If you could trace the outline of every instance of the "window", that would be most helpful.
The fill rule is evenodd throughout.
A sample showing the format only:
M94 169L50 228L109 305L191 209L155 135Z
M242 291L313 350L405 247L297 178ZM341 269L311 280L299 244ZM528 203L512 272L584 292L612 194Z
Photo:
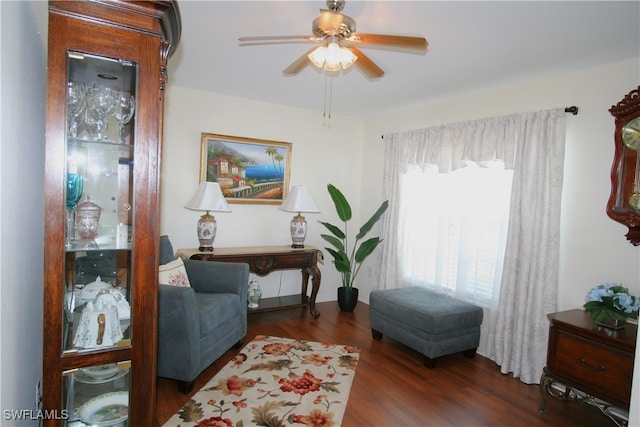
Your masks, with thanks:
M424 286L488 308L495 306L499 291L508 224L512 171L505 169L501 161L479 163L466 162L467 166L448 173L439 173L435 167L425 169L414 167L400 177L400 204L399 239L403 262L400 271L405 281L412 285Z

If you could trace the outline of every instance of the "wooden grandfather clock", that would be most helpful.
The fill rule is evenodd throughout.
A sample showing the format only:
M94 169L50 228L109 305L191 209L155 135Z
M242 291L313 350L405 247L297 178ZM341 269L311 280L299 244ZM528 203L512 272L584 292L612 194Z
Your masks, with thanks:
M138 1L106 0L77 1L49 0L45 166L43 357L42 415L44 425L80 427L98 425L155 426L156 351L157 345L157 295L159 224L159 173L167 60L179 42L181 26L178 4L173 1Z
M630 92L618 103L608 110L615 117L615 130L614 134L615 152L611 174L612 187L607 206L607 213L610 218L628 227L627 239L635 246L640 245L640 86Z

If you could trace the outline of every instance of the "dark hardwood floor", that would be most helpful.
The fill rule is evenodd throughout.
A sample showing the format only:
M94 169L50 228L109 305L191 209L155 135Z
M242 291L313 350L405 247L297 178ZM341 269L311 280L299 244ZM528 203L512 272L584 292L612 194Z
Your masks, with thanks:
M517 426L610 427L615 425L595 408L578 402L562 402L549 397L545 413L539 413L540 393L538 385L527 385L509 375L503 375L493 361L478 355L473 359L468 359L459 354L439 359L435 369L427 369L420 354L386 337L381 342L372 340L369 321L369 306L360 301L353 313L340 313L336 301L318 304L321 317L315 320L304 309L290 309L249 315L246 343L259 334L357 346L362 350L343 422L343 427L379 426L383 427L428 426L450 426L454 427L479 426ZM158 378L157 391L157 419L160 426L170 418L191 396L179 393L175 381ZM201 374L197 380L192 395L198 390L238 352L233 348Z

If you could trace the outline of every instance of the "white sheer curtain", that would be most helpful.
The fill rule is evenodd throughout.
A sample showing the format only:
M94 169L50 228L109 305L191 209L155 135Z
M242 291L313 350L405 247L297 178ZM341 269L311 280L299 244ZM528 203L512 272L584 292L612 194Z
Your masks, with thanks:
M425 169L414 167L401 176L401 192L398 196L402 216L396 226L398 235L407 237L400 240L402 257L397 264L404 283L426 287L438 292L491 309L497 308L508 225L512 177L514 171L505 169L502 161L484 162L480 164L469 161L465 167L446 173L441 173L434 167Z
M502 159L506 168L514 170L509 219L509 224L498 306L496 310L486 310L482 334L483 347L478 352L498 362L503 373L511 372L525 383L538 383L546 357L548 323L545 315L556 310L558 268L560 208L564 158L565 114L561 108L478 120L392 134L384 136L383 198L390 200L390 207L383 220L383 249L378 288L389 288L407 286L402 277L401 268L405 255L396 225L402 222L401 179L410 169L435 167L443 173L465 166L465 160L479 163ZM430 236L414 236L425 240Z

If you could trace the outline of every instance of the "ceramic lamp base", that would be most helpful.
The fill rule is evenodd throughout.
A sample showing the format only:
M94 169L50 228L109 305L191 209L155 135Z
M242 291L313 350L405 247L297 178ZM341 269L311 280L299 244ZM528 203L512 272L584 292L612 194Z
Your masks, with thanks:
M248 298L248 308L253 308L251 309L259 308L259 302L262 295L261 289L256 279L252 279L249 283Z
M292 243L291 248L304 248L304 241L306 237L307 233L307 223L304 217L299 213L293 218L290 224L290 228Z
M200 244L199 251L204 252L209 252L213 251L213 243L216 235L217 227L215 219L208 211L198 220L197 227L197 231L198 239Z

